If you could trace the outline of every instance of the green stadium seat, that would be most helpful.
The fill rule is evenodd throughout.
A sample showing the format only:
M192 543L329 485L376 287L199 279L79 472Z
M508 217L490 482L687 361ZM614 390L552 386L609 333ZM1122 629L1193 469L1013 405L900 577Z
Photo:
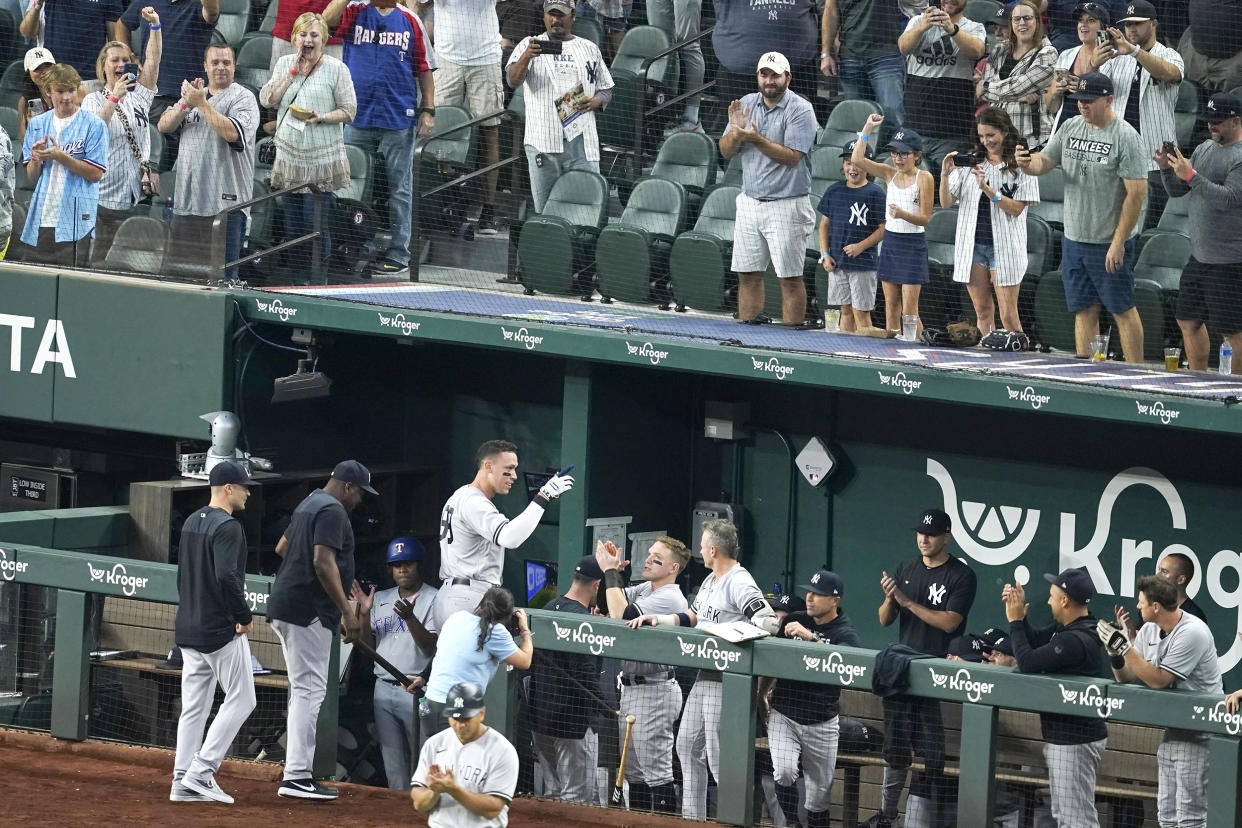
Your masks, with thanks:
M1044 219L1032 213L1028 209L1026 213L1028 265L1026 271L1026 276L1036 276L1053 269L1058 265L1060 256L1059 235Z
M236 50L240 46L248 25L250 13L250 0L219 0L219 14L213 35L213 40L226 42Z
M1065 176L1063 171L1059 166L1037 178L1039 189L1040 201L1027 207L1029 212L1042 218L1055 229L1063 232L1065 189Z
M273 37L268 33L255 33L242 44L236 59L235 80L249 87L261 89L271 77L270 65Z
M615 299L636 303L655 301L665 306L669 298L667 290L668 258L674 239L684 226L688 205L688 193L680 182L658 178L646 178L637 183L618 222L610 224L600 232L595 252L598 289L605 302Z
M542 213L527 219L522 226L518 252L522 281L529 295L537 291L553 294L591 296L594 287L584 275L595 259L590 249L607 220L609 189L607 181L599 174L583 170L569 170L556 180Z
M614 77L618 72L637 77L648 59L670 48L672 42L665 31L655 26L639 25L627 30L609 68ZM676 91L679 76L679 62L675 54L651 62L647 74L647 84L666 92Z
M678 236L673 245L670 257L670 274L671 288L680 310L686 306L705 311L721 311L727 308L727 291L732 273L731 262L736 198L740 192L740 186L720 185L707 192L694 228Z
M934 212L925 230L928 258L947 266L951 273L954 261L954 251L958 213L956 208Z
M1072 353L1076 353L1075 330L1075 314L1067 309L1065 290L1059 271L1051 271L1040 277L1035 294L1035 318L1043 345Z
M1178 96L1175 106L1174 113L1176 138L1178 145L1187 154L1193 149L1192 142L1200 111L1200 93L1198 85L1191 81L1183 79L1179 85Z
M474 143L477 130L473 127L440 137L443 133L472 119L470 112L462 106L436 106L436 125L426 142L419 174L420 194L416 194L416 205L424 228L436 222L446 229L452 229L452 225L464 219L464 215L453 217L452 212L461 212L462 208L455 203L458 195L452 187L429 198L420 195L425 191L455 178L462 173L472 169Z
M740 153L734 155L728 162L719 179L719 183L728 186L740 187L742 183L742 165Z
M6 66L3 73L0 77L0 105L17 108L18 99L22 97L26 75L22 61L14 61ZM9 136L15 145L15 151L19 149L17 145L18 137L16 130Z
M1189 260L1191 253L1189 238L1177 233L1157 233L1149 238L1138 257L1134 270L1135 278L1149 280L1157 284L1165 291L1175 291L1179 289L1181 274Z
M1136 268L1134 287L1135 304L1144 329L1144 341L1143 358L1147 361L1162 361L1167 331L1173 324L1166 311L1166 291L1160 284L1149 279L1138 277Z
M715 184L718 154L715 142L702 133L676 133L663 140L649 176L679 183L685 189L687 196L686 208L690 216L697 215L704 191Z
M164 256L168 246L170 228L163 221L147 216L135 215L125 219L118 229L103 263L104 270L137 273L161 273Z
M249 40L259 36L266 35L270 36L275 24L278 8L278 0L272 0L267 7L263 18L256 29L247 31L243 36L243 44Z
M990 31L994 23L997 12L1004 6L1000 3L990 0L968 0L963 16L970 20L981 24Z
M869 115L874 114L883 114L880 106L875 102L863 100L844 100L837 104L830 113L826 123L817 136L816 144L822 146L831 146L839 148L855 138L861 130Z
M20 163L20 155L22 150L18 143L19 121L19 114L16 108L6 105L0 107L0 126L10 138L12 144L16 163Z
M818 146L812 149L811 156L812 179L810 191L810 198L813 209L817 208L823 194L833 183L845 180L840 155L840 148L833 146Z
M573 33L575 37L582 37L592 42L597 46L602 48L603 38L603 32L599 23L595 20L579 17L575 17L573 24Z

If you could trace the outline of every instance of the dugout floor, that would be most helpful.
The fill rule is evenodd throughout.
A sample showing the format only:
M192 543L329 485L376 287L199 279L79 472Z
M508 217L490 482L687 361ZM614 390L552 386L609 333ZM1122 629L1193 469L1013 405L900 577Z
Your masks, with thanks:
M790 330L777 325L754 326L741 324L726 316L692 311L685 313L617 302L607 304L547 296L525 296L519 287L484 289L437 283L442 275L425 266L423 283L381 282L342 285L269 288L287 294L312 296L393 308L598 328L627 333L674 337L727 347L756 348L986 374L1227 401L1242 399L1242 377L1225 378L1214 373L1166 372L1161 364L1131 365L1119 362L1093 363L1060 353L1004 353L981 348L931 348L915 343L812 330Z

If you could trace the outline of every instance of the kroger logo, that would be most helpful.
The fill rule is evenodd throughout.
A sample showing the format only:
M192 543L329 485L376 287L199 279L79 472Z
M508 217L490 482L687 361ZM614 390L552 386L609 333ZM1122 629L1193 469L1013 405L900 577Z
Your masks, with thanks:
M255 592L248 589L243 590L250 609L253 613L259 611L260 607L266 609L268 598L267 592Z
M764 373L775 374L780 381L795 372L795 368L791 366L782 365L776 356L765 361L751 357L752 365L753 370Z
M404 335L409 336L413 331L417 331L421 326L421 322L407 321L404 314L400 313L393 315L387 315L381 312L377 312L381 327L388 327L401 332Z
M1067 705L1075 705L1093 708L1098 716L1102 718L1109 718L1112 712L1121 710L1125 700L1105 697L1099 685L1090 685L1084 690L1068 689L1062 684L1058 683L1062 698L1062 702Z
M867 670L866 666L846 663L840 653L832 652L825 658L803 656L804 669L809 672L816 672L826 673L836 676L842 685L852 685L856 679L861 679Z
M1158 400L1153 403L1146 405L1136 400L1137 413L1142 416L1147 416L1159 419L1166 425L1177 419L1180 415L1180 411L1175 409L1166 408L1163 402Z
M626 344L627 354L633 356L646 357L652 365L657 365L662 361L668 358L669 352L656 349L650 342L645 342L637 346L630 344L627 340Z
M983 682L972 679L969 670L962 668L952 675L937 673L934 668L929 667L929 672L935 687L964 692L967 700L973 702L978 702L983 696L992 694L995 686L993 683Z
M513 331L502 326L501 330L504 340L513 342L524 346L528 350L532 350L537 346L543 343L544 337L531 335L525 326Z
M721 671L727 670L730 665L739 661L741 657L741 652L722 650L718 642L713 637L709 637L698 643L693 641L687 642L678 634L679 645L682 655L693 656L710 661Z
M287 321L298 313L298 309L284 306L280 299L276 299L269 303L256 300L256 307L257 311L279 317L282 322Z
M11 559L8 552L4 549L0 549L0 576L6 581L11 581L15 580L16 575L25 573L30 565L26 562L16 560L16 552Z
M558 641L567 641L587 645L592 653L596 655L601 655L607 647L613 646L617 637L597 634L590 622L583 622L576 627L563 627L554 620L553 625Z
M1041 394L1037 392L1030 386L1020 389L1014 389L1006 385L1006 389L1009 400L1029 403L1033 409L1038 410L1044 405L1048 404L1050 400L1050 395Z
M146 588L149 578L128 575L125 566L119 563L114 565L111 570L95 568L88 560L87 564L90 580L115 586L120 586L124 594L131 597L135 594L136 590Z
M910 395L922 385L922 381L909 380L903 372L898 372L894 374L887 374L881 371L877 371L882 386L889 386L900 390L905 394Z
M1228 713L1225 705L1225 701L1221 700L1209 709L1198 705L1194 705L1192 718L1199 721L1205 721L1223 726L1226 732L1231 735L1238 735L1242 730L1242 713Z

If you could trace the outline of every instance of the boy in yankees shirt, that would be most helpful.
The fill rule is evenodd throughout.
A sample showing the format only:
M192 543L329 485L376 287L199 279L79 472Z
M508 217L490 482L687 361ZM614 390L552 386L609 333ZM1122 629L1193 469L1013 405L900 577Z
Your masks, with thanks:
M829 186L820 199L817 209L821 216L818 229L819 264L829 275L826 304L840 306L840 329L845 332L864 332L872 327L870 315L875 306L877 289L877 246L883 240L886 217L886 191L869 179L861 166L854 164L851 158L856 139L843 146L840 154L844 179ZM865 155L871 159L872 153L868 145Z
M630 810L676 813L676 792L673 780L674 725L683 705L682 693L672 666L645 662L623 661L622 666L619 726L620 738L624 739L626 716L633 715L636 721L626 768ZM643 583L626 587L620 571L622 554L613 543L602 541L596 544L595 558L604 575L608 617L620 620L631 620L645 613L676 613L685 611L689 606L676 580L689 561L690 553L684 543L663 535L652 542L642 568Z
M661 625L696 626L700 620L713 623L747 621L771 634L777 631L776 615L751 575L737 560L740 551L736 527L727 521L719 519L704 523L700 540L701 556L709 571L688 611L667 615L644 614L627 622L632 628ZM721 711L721 674L701 669L686 703L677 737L676 746L683 773L683 792L682 815L684 819L701 820L706 817L708 770L719 780L719 731Z
M920 558L900 563L894 577L884 570L880 584L886 597L878 609L879 622L886 627L898 621L900 642L927 655L945 657L952 639L964 633L977 588L976 576L965 562L948 554L952 520L939 508L924 511L914 529ZM938 780L933 805L950 802L953 792L942 774L944 762L943 731L939 701L907 696L885 698L885 768L881 810L864 824L876 828L887 828L895 818L899 799L906 782L914 746L920 746L928 776ZM929 828L937 828L941 823L934 813L928 823Z

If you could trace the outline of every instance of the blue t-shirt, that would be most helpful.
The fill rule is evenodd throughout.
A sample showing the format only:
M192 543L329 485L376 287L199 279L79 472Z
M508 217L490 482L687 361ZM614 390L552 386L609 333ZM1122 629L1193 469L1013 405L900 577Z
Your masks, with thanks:
M96 78L96 60L104 44L112 39L111 24L122 16L124 7L120 0L46 0L43 7L44 26L43 45L51 52L58 62L72 65L85 81Z
M843 250L844 246L862 241L870 236L885 222L887 206L885 190L872 181L859 188L851 188L844 182L836 182L829 187L821 198L817 209L830 223L829 252L840 269L858 271L876 270L877 264L877 247L873 246L857 257L846 257Z
M217 24L204 21L201 0L135 0L121 17L122 23L131 31L142 28L140 63L144 62L149 26L141 16L141 9L148 5L154 8L160 19L164 47L161 60L157 89L157 95L179 97L183 80L205 79L204 54ZM94 76L94 58L91 59L91 76Z
M481 651L478 647L480 618L462 609L446 618L438 637L436 653L426 691L427 698L438 703L445 703L448 691L456 684L462 682L473 682L486 689L501 661L519 651L510 633L500 624L493 625Z
M398 6L384 15L366 0L354 0L344 10L337 31L343 42L343 58L351 73L357 97L357 113L351 125L356 128L408 129L414 125L418 106L417 73L428 69L420 25L412 13Z

